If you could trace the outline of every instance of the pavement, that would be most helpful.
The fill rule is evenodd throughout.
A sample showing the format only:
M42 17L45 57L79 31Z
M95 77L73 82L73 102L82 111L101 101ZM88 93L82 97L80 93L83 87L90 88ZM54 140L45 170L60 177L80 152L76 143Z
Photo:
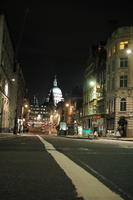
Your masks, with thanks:
M0 138L1 138L14 137L18 135L19 134L7 133L0 133Z
M25 134L25 133L18 134L20 133L15 134L11 133L0 133L0 138L16 137L19 136L24 135L28 136L26 135L30 135L34 133L29 133L31 132ZM118 138L111 136L109 137L100 137L96 138L100 140L101 139L111 140L124 141L133 141L133 137L131 138L125 138L127 137L123 138ZM67 135L63 137L65 137L75 139L92 139L94 138L89 138L84 136L72 135Z
M100 137L96 138L100 140L101 139L111 140L124 141L133 141L133 137L131 138L125 138L127 137L121 138L115 137L111 136L113 137L109 136L111 137ZM72 135L66 135L68 136L64 136L68 138L72 138L75 139L73 138L78 139L92 139L92 140L95 138L89 138L84 136Z

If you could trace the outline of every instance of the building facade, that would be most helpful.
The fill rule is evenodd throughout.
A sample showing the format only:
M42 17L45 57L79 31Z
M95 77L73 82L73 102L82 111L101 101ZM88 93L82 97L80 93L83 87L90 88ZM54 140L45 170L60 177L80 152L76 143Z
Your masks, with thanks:
M83 91L83 115L82 119L83 129L90 129L93 131L97 131L101 134L106 131L106 120L105 101L105 89L106 75L105 77L106 69L106 54L105 45L101 43L100 45L93 46L90 51L89 57L88 60L87 67L84 74Z
M36 127L41 128L47 126L49 124L49 120L50 116L49 110L47 102L44 102L44 103L40 105L38 100L36 96L35 95L33 101L30 105L29 119L28 123L30 128L33 129Z
M13 128L14 127L15 111L16 103L15 105L16 100L15 83L14 64L14 52L12 43L10 37L8 29L4 15L0 15L0 128L1 132L6 132Z
M118 28L111 36L108 40L106 45L107 51L107 55L106 86L106 112L108 117L107 124L108 129L115 129L119 128L121 131L121 135L129 137L133 136L133 27L121 27L123 28Z
M23 75L22 70L19 64L15 62L15 55L12 42L10 36L6 21L4 15L0 15L0 131L3 132L15 131L14 133L18 132L18 130L20 118L22 122L22 111L23 103L25 96L25 81Z

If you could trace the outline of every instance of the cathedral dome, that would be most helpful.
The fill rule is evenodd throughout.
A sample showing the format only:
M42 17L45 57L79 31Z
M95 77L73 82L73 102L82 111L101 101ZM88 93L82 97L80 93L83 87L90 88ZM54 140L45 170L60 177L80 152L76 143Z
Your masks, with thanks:
M61 89L57 87L53 87L52 90L53 94L61 94L62 95Z
M53 82L53 87L50 92L53 98L54 105L56 106L58 103L59 102L64 100L63 96L62 98L62 93L61 89L57 86L57 82L56 75Z

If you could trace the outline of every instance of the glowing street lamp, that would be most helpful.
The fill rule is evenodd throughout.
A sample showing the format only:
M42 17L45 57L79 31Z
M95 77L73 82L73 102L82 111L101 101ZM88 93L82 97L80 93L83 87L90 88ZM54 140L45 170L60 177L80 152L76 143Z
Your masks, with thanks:
M11 81L14 82L15 82L15 78L12 78Z
M23 106L26 108L28 108L28 105L26 104Z
M89 85L93 87L94 85L95 87L96 83L95 81L91 81L90 80Z
M132 52L132 50L131 49L127 49L126 52L127 54L131 54Z

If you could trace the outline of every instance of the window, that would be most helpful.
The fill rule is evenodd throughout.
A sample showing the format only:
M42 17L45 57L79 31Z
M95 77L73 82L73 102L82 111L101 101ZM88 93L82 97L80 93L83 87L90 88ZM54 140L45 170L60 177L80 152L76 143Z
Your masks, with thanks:
M122 88L126 88L127 86L127 75L122 75L124 76L120 76L120 87Z
M123 97L120 101L120 111L126 111L126 99L124 98Z
M112 72L116 71L115 70L115 60L112 60Z
M110 91L110 81L108 79L107 84L107 90Z
M6 96L8 96L8 84L6 80L4 90Z
M110 73L110 64L108 64L107 71L107 73Z
M116 89L115 88L115 80L113 76L112 81L112 90Z
M112 49L112 54L114 54L116 50L115 46L113 46Z
M108 50L108 57L112 56L111 55L111 52L112 51Z
M128 67L128 58L126 57L122 58L120 58L120 66L121 68Z
M124 41L120 42L120 44L119 49L122 50L129 48L128 47L128 41Z

